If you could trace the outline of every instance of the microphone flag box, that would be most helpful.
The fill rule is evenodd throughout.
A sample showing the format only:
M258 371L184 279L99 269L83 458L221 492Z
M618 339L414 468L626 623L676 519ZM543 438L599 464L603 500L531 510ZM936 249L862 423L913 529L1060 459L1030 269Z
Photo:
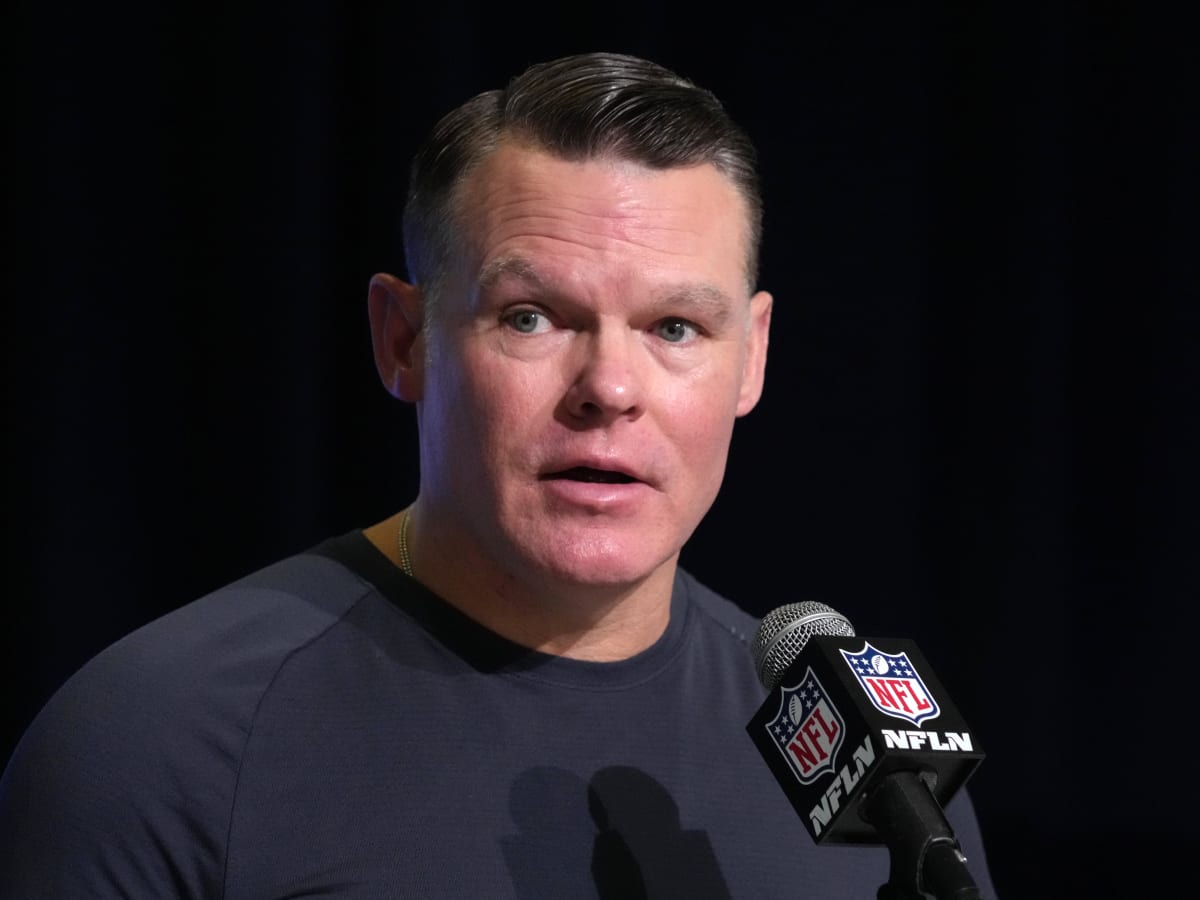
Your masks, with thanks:
M819 635L811 637L748 724L746 730L817 844L882 844L882 839L861 813L861 804L880 780L893 771L917 771L943 808L983 760L984 752L915 643L909 639Z

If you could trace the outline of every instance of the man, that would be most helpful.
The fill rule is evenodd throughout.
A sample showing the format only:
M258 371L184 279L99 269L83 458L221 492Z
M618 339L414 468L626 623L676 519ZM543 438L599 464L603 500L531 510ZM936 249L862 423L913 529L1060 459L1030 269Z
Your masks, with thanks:
M743 729L764 696L747 647L757 622L679 570L679 553L719 491L734 421L754 408L762 391L772 297L756 289L760 207L751 145L710 94L642 59L596 54L544 63L447 115L415 159L404 222L410 281L382 274L371 280L368 302L375 360L386 389L418 410L421 483L416 501L395 516L270 567L154 622L102 653L63 688L31 728L4 777L2 803L5 896L264 897L871 897L888 876L884 848L815 848ZM991 894L977 828L965 796L950 815L982 886Z

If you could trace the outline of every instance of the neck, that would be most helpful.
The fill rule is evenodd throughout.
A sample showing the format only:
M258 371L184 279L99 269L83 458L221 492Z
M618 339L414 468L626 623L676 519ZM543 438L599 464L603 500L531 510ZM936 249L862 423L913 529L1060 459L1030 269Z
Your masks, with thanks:
M397 565L401 565L399 535L406 514L411 517L406 538L414 577L455 607L490 630L514 642L545 653L590 661L614 661L628 658L650 647L664 632L668 624L677 558L673 558L638 582L616 584L563 583L543 573L525 573L498 564L479 552L465 553L461 538L439 535L436 520L424 515L418 501L412 508L365 530L368 538Z

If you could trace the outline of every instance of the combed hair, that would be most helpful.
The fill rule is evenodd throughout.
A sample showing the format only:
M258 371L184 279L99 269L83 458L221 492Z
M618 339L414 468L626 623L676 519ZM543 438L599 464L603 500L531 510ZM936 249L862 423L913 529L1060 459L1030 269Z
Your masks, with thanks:
M458 236L457 190L463 179L507 138L527 141L563 159L574 162L609 156L660 169L709 163L733 182L745 200L748 215L746 274L749 292L756 289L762 210L755 147L713 94L659 65L631 56L605 52L570 56L532 66L509 82L505 89L483 92L441 118L413 159L403 220L406 261L410 280L422 287L428 303L435 303Z

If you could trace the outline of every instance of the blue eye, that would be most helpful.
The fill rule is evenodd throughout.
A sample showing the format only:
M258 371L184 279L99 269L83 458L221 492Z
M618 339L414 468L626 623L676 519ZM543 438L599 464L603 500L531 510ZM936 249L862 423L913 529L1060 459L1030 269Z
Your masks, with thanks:
M676 318L671 318L664 320L656 325L656 331L663 340L673 343L683 343L694 339L698 334L697 327L685 320Z
M549 324L547 318L541 313L534 310L520 309L507 315L504 320L514 329L521 333L532 334L544 330Z

